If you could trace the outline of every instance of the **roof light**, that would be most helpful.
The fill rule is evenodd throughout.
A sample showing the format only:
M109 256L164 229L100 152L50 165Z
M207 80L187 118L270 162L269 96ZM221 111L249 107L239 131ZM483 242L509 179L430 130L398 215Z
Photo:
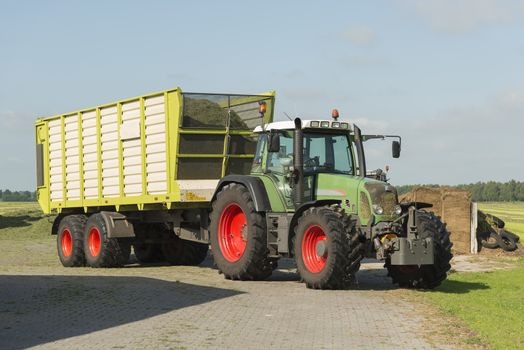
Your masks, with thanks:
M340 125L341 128L343 129L347 129L349 128L349 124L348 123L342 122Z
M338 122L332 122L331 126L335 128L339 128L340 127L340 123Z
M319 122L317 121L312 121L310 124L311 127L319 127Z
M337 120L338 116L339 118L339 113L337 109L333 109L331 113L333 119Z
M321 127L324 128L329 128L329 121L322 121L321 123Z

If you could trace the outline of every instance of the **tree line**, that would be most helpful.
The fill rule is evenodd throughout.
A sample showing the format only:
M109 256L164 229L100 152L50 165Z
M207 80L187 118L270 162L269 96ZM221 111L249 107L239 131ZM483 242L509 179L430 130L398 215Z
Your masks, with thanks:
M396 186L398 193L403 194L412 190L413 188L422 186L435 188L444 187L448 187L466 190L470 192L472 196L472 200L477 202L494 201L506 202L513 201L524 201L524 182L512 180L508 182L497 182L493 181L472 183L473 184L462 184L454 186L446 186L434 184L420 185L410 185Z
M7 202L8 201L15 202L36 201L36 192L26 191L13 191L6 189L8 190L0 190L0 200L3 201Z
M472 200L479 202L490 201L524 201L524 182L512 180L504 183L492 181L484 182L480 182L469 184L462 184L454 186L447 186L435 184L415 185L408 185L396 186L398 193L403 194L412 190L413 188L422 186L435 188L444 187L448 187L462 189L469 191L472 195ZM0 190L0 200L5 201L36 201L36 193L28 191L20 191Z

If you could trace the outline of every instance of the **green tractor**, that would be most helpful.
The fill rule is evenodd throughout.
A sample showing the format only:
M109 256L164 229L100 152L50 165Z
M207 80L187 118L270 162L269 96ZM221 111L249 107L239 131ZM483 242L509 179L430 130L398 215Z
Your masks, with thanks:
M229 175L222 178L213 197L210 216L209 237L214 260L219 270L227 279L242 280L262 280L271 275L280 257L294 258L301 279L311 289L337 289L349 287L354 279L364 257L382 259L392 281L402 287L429 289L435 288L446 278L452 256L449 235L443 223L432 213L423 210L431 205L423 203L399 203L396 189L387 182L383 173L367 174L363 143L369 139L390 137L392 135L363 135L358 127L347 122L336 120L297 120L274 122L255 128L258 142L250 175ZM392 157L399 158L401 146L400 137L392 136L399 139L392 142Z

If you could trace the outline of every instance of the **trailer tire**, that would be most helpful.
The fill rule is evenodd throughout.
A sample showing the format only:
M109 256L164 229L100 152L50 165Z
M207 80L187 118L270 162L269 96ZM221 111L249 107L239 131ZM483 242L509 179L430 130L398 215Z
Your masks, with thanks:
M84 250L87 265L94 268L111 267L120 267L127 263L129 259L131 250L131 244L125 240L114 238L109 238L105 222L101 214L97 213L90 216L86 224L84 234Z
M161 251L161 247L159 244L145 243L133 243L133 249L135 256L140 263L151 263L158 262L163 260L163 255Z
M321 289L338 289L345 288L353 279L360 266L360 261L363 257L359 238L354 229L346 226L351 224L349 218L341 211L327 207L314 207L305 211L300 218L296 227L293 248L298 273L308 288Z
M432 213L418 210L417 213L417 228L421 237L433 237L434 241L434 258L435 260L433 265L405 265L407 266L392 265L388 257L384 266L388 269L388 274L392 279L393 283L405 288L428 289L433 289L440 285L442 281L446 279L447 273L451 268L450 261L452 257L451 249L452 244L449 238L449 233L446 229L444 223Z
M515 238L513 237L505 231L502 231L500 235L500 247L505 251L511 252L517 249L517 244Z
M490 249L495 249L499 247L502 243L501 242L501 237L495 232L490 232L481 235L481 239L480 242L482 247Z
M175 237L175 238L161 245L161 251L166 261L173 265L197 266L205 260L208 250L208 244L199 243L185 240Z
M212 205L212 211L210 217L210 237L211 249L214 261L219 270L227 279L240 280L263 280L270 276L276 264L276 260L268 258L266 224L264 215L256 211L253 201L249 192L244 186L236 183L231 183L221 189Z
M76 267L85 266L85 260L83 240L84 230L87 219L86 215L68 215L61 220L57 231L57 247L59 259L64 267Z

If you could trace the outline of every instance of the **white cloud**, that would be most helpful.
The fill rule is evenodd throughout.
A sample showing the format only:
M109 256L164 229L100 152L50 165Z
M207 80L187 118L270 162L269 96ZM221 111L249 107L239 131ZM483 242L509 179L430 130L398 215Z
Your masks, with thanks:
M524 2L516 0L408 0L403 2L414 8L416 12L436 30L451 33L465 33L484 26L510 23L514 21L524 21Z
M361 45L370 45L376 41L376 34L373 30L368 27L364 26L360 26L356 27L353 27L342 33L342 37L347 40L348 40L354 44Z

